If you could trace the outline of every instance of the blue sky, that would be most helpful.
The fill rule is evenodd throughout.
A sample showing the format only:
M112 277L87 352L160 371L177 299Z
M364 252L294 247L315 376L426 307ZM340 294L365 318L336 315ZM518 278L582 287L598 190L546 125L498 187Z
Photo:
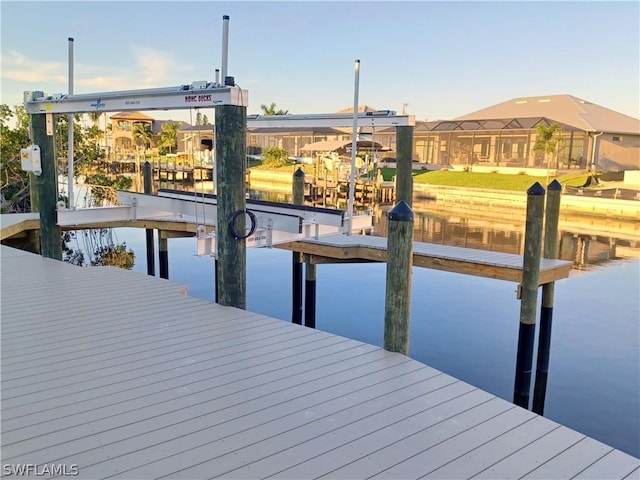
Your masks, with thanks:
M640 117L640 2L628 2L312 2L167 2L159 1L137 2L15 2L1 1L1 51L2 103L21 104L23 90L42 90L50 94L67 91L68 36L75 38L75 93L85 93L178 85L198 80L212 80L221 60L222 15L230 15L228 74L234 76L237 84L249 91L249 113L260 112L260 105L273 102L292 113L327 113L353 105L354 59L361 59L359 103L400 112L403 104L419 120L450 119L515 97L567 93L635 117ZM154 117L189 119L186 112L154 112Z

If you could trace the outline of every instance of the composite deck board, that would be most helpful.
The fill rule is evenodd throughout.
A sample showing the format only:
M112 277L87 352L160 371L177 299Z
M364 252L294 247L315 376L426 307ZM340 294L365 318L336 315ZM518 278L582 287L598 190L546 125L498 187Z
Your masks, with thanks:
M166 365L173 366L178 361L193 363L200 357L210 358L212 354L212 344L216 349L216 354L223 354L229 356L234 353L227 349L238 345L242 352L246 350L245 346L250 339L244 336L238 339L238 335L244 330L253 330L254 326L247 322L239 331L228 331L229 327L216 329L213 333L209 332L205 335L200 335L196 341L189 342L189 348L186 352L182 345L176 342L164 347L154 343L141 350L136 347L127 350L126 354L118 353L114 360L110 362L103 359L78 364L72 360L60 365L43 365L38 369L32 369L29 375L14 374L13 378L6 379L2 385L4 389L48 380L46 376L54 372L59 378L73 377L74 382L83 382L98 375L105 376L107 368L123 376L128 372L137 371L142 368ZM271 325L261 326L256 319L255 330L250 333L260 336L264 331L277 333L277 329ZM224 340L224 344L219 343Z
M41 362L45 361L54 355L58 354L53 361L56 364L104 352L127 350L131 346L141 347L151 345L165 341L171 344L176 344L182 341L188 342L191 338L211 331L211 325L207 325L206 315L202 315L199 322L185 325L183 329L176 326L170 329L168 325L177 317L174 313L163 311L156 317L159 322L164 321L164 325L160 322L161 328L151 330L148 326L147 331L139 331L129 332L124 329L113 329L108 332L102 332L98 335L91 336L85 340L81 337L71 339L67 342L63 342L55 348L51 347L32 353L25 352L21 354L17 354L14 363L20 363L22 369L31 368ZM199 311L206 314L206 310L201 307L191 310L185 309L184 313L198 314ZM260 316L248 317L247 321L253 319L257 323L256 328L260 326ZM102 317L105 321L117 317L110 312ZM273 325L269 321L268 325Z
M544 421L541 417L536 417L496 437L494 441L488 442L466 453L460 455L428 473L424 478L441 479L448 479L469 478L479 473L507 455L516 451L547 434L557 427Z
M636 470L638 466L632 457L622 454L617 450L613 450L603 457L597 462L589 466L577 474L580 479L589 480L599 480L607 478L625 478L635 470L636 474L635 478L640 478Z
M632 480L630 479L637 480L639 477L640 479L640 467L639 467L635 469L626 476L625 475L624 480Z
M39 228L39 213L25 213L21 214L15 213L13 214L6 214L0 215L0 238L4 239L16 234L32 228Z
M520 281L524 258L520 255L463 247L413 241L413 261L416 265L456 272L512 281ZM382 261L386 260L387 238L369 235L351 235L335 234L321 237L317 239L308 239L277 245L277 247L297 251L330 259ZM553 281L568 277L573 262L543 258L540 262L541 281Z
M534 441L517 451L496 462L488 468L477 474L472 478L485 479L514 479L521 478L576 444L586 437L582 434L564 427L560 427L553 430L548 434Z
M184 295L184 286L156 278L108 268L79 268L2 246L1 250L2 348L2 464L78 464L80 478L317 478L418 477L449 478L572 478L627 477L639 468L639 460L411 359L374 346L237 309L224 307ZM475 261L488 261L485 252L466 252Z
M126 356L119 352L114 362L107 362L103 359L79 364L72 360L57 365L45 364L36 372L34 367L30 371L30 375L16 374L11 378L3 379L2 388L9 388L36 383L47 380L46 376L55 371L59 378L72 377L76 383L86 381L83 375L90 377L97 375L105 376L107 369L111 369L121 375L128 371L139 369L140 364L146 366L160 365L182 359L189 362L194 362L199 355L210 356L212 344L219 351L219 341L225 340L225 348L231 341L231 345L241 343L234 339L244 330L253 330L249 333L260 335L265 331L278 332L271 324L261 326L258 319L249 318L244 324L245 329L226 331L238 325L224 328L220 327L211 332L207 330L206 335L199 334L197 340L189 342L189 349L186 353L181 345L176 342L164 347L156 343L150 345L143 350L139 350L138 346L127 350ZM241 342L246 344L247 337L243 337ZM250 322L255 320L255 325Z
M439 390L436 395L431 395L430 401L423 404L421 408L394 422L386 422L369 432L363 432L355 439L340 439L335 441L316 453L306 449L304 444L290 451L296 456L288 455L289 462L284 462L280 470L272 474L280 478L294 479L309 476L312 471L315 476L330 476L335 472L335 478L364 478L364 458L402 439L456 417L473 408L490 402L493 397L489 394L462 382L455 382ZM304 455L300 450L306 450ZM447 399L446 394L452 397Z
M89 410L83 409L83 420L94 422L121 414L125 411L134 411L137 403L141 403L145 406L154 403L161 404L160 385L166 392L171 387L178 385L182 388L188 386L191 393L207 385L207 381L214 379L218 382L223 382L240 378L248 368L254 367L254 372L260 373L259 368L270 370L280 367L287 367L290 363L291 357L298 353L304 353L305 345L301 345L297 351L292 348L290 357L278 358L276 354L270 355L277 358L272 359L265 355L262 356L260 365L256 365L258 360L253 361L239 362L239 365L231 365L226 368L211 369L210 365L215 362L209 362L194 368L192 373L186 372L182 375L175 375L175 372L161 372L165 375L154 375L155 390L153 395L144 395L144 400L140 402L140 396L112 404L102 405L98 407L94 404L89 404L93 407ZM10 439L15 442L34 437L58 431L57 422L67 428L73 427L73 420L68 419L69 414L60 419L61 410L57 408L55 412L48 412L55 419L32 424L30 429L23 427ZM9 435L11 426L9 422L3 430ZM326 340L320 348L328 347ZM102 388L110 384L104 384L94 388ZM154 413L158 413L163 409L159 407ZM34 416L30 416L29 421L34 422ZM139 375L145 372L135 372ZM79 405L74 405L77 410ZM140 378L145 379L143 374Z

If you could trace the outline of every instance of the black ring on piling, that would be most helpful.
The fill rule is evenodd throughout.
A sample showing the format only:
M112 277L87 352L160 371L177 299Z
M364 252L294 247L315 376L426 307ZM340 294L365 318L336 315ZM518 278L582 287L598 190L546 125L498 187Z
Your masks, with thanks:
M252 235L256 231L257 227L257 219L254 213L245 209L236 211L231 218L228 224L230 232L235 239L245 239ZM250 217L251 226L248 232L242 235L238 234L234 228L235 221L239 216L244 214L246 214Z

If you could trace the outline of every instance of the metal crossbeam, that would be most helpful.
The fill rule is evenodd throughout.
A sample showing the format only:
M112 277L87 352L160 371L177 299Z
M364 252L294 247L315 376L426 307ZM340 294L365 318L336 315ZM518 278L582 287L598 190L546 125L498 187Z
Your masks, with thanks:
M216 226L218 221L217 214L217 204L205 201L199 196L195 198L193 194L175 195L155 195L118 191L118 202L128 206L136 205L137 208L147 209L169 213L176 215L183 215L197 220L198 224ZM256 215L257 228L267 228L297 234L302 232L303 224L302 218L289 212L285 213L256 210L252 208L246 208Z
M279 244L288 243L308 239L317 239L324 236L342 234L342 228L334 226L316 224L316 225L307 225L303 232L298 234L270 229L258 229L250 236L246 240L246 244L247 248L270 248ZM205 256L216 256L216 237L214 232L207 234L198 236L198 255ZM353 230L365 230L371 228L372 225L371 216L365 215L360 216L355 216L353 220Z
M264 115L247 115L247 128L280 128L303 127L315 128L328 127L353 127L353 114L330 113L326 114ZM357 123L358 127L382 127L415 126L415 116L409 115L396 115L394 111L378 111L376 112L367 112L357 115Z
M51 113L81 113L109 111L168 110L186 109L194 107L201 108L207 108L224 105L248 106L249 95L247 90L242 90L236 87L221 85L203 81L172 87L70 95L64 94L48 95L40 91L24 92L24 103L26 112L30 114Z
M340 210L316 207L294 205L279 203L254 200L246 200L247 209L253 212L256 216L264 214L294 216L302 219L303 224L319 224L340 227L344 226L344 212ZM189 201L193 201L195 197L193 193L176 190L161 189L157 191L157 196L161 198L171 198ZM217 199L215 195L207 194L197 196L197 202L209 205L217 205Z

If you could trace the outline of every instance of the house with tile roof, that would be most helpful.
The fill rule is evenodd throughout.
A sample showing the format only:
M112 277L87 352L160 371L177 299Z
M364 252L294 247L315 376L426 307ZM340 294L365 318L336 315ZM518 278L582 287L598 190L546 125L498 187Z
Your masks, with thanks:
M515 98L459 117L449 121L417 122L414 131L414 160L435 165L531 168L547 168L545 154L534 149L537 125L557 123L562 129L557 155L550 167L562 169L577 168L604 171L619 171L640 169L640 120L570 95L552 95L544 96Z

